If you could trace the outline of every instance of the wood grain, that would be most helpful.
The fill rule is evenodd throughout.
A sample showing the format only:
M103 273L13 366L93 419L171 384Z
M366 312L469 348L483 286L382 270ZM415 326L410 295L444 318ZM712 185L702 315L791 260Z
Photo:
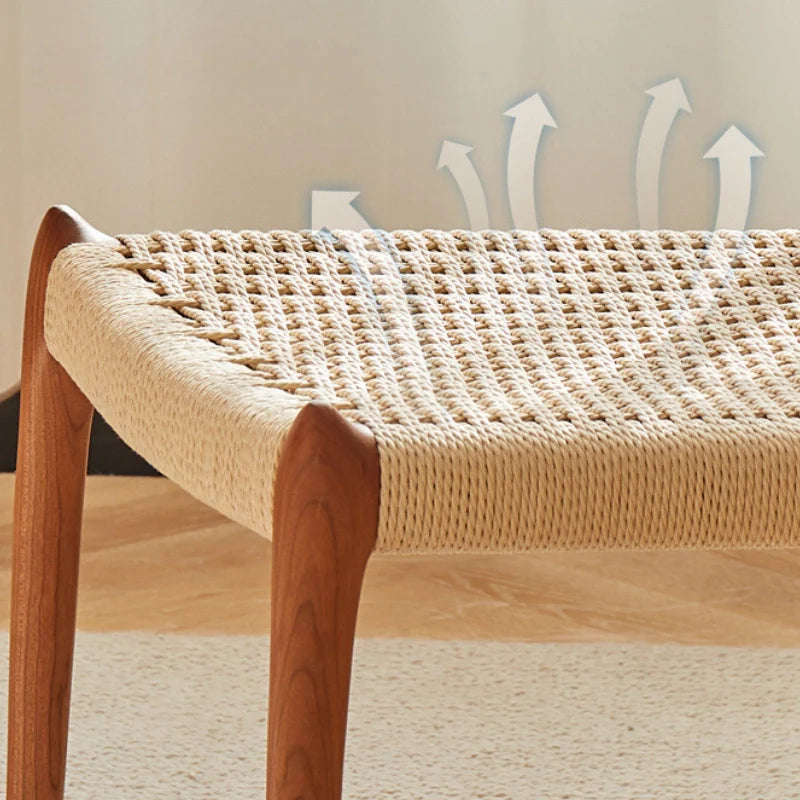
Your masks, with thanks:
M24 326L20 424L14 509L9 700L7 800L60 800L63 796L72 660L75 623L81 521L88 445L93 407L57 362L48 354L44 338L44 314L47 280L53 259L64 246L77 241L99 241L108 238L91 228L69 209L62 207L49 209L37 234L30 270Z
M300 412L285 442L276 480L272 556L270 683L268 734L267 800L340 800L352 653L363 574L377 536L379 473L377 449L370 435L356 430L333 409L313 402Z

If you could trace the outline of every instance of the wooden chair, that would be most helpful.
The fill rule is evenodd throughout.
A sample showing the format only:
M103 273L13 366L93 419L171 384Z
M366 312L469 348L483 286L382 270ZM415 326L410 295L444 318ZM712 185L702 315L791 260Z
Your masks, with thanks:
M97 408L126 442L187 491L273 540L267 783L268 800L340 799L353 639L362 577L371 552L521 551L544 548L773 547L800 543L800 231L551 231L256 231L104 236L65 206L49 210L36 239L27 294L14 529L7 797L11 800L55 800L63 797L85 468L93 408Z

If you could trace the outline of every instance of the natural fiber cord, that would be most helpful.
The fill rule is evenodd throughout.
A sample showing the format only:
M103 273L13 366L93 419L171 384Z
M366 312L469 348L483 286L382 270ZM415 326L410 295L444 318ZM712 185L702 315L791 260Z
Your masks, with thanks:
M299 409L310 399L323 400L372 430L381 461L380 551L523 550L538 548L712 547L800 545L800 232L486 231L322 231L163 233L121 236L118 247L77 244L60 253L50 276L46 314L47 346L121 436L163 472L218 509L269 536L272 484L283 439Z

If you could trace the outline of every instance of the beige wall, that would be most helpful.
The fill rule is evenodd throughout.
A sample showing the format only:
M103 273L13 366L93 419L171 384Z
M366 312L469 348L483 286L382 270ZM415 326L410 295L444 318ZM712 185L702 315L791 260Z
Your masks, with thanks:
M20 244L19 225L21 205L19 160L20 154L19 127L19 77L17 69L17 0L0 0L0 400L18 379L19 345L22 305L20 300L23 289L23 272L20 268Z
M701 158L730 124L736 124L766 155L754 161L750 226L797 226L798 216L800 109L795 90L800 64L800 6L787 0L507 0L495 3L467 0L296 2L170 0L24 0L15 26L3 25L2 77L3 149L2 233L6 292L0 293L0 388L16 379L23 270L17 247L28 249L40 213L52 202L69 202L107 231L192 227L308 227L312 189L350 189L362 192L355 205L371 225L382 227L467 227L464 207L452 175L436 168L443 138L474 146L470 156L484 187L492 227L512 226L505 186L511 120L503 113L532 92L541 92L559 128L545 130L539 147L535 181L538 222L544 226L636 227L635 162L640 131L651 101L644 90L670 78L681 78L693 111L678 115L668 133L661 172L662 227L709 227L714 224L718 190L717 161ZM7 227L21 214L22 236L9 238ZM10 0L0 0L1 15L12 12ZM22 131L20 150L13 140L17 127Z

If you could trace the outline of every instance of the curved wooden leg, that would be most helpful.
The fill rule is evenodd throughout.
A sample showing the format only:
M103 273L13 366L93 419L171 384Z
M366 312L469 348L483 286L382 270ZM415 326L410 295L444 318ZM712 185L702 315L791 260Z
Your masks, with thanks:
M80 530L89 436L93 411L91 405L61 366L51 357L45 345L43 324L46 286L51 263L60 249L75 241L98 241L108 238L88 226L68 208L52 208L44 218L37 237L29 277L24 331L19 440L16 474L13 533L7 791L7 800L59 800L63 797L72 659L75 623Z
M267 800L340 800L341 795L351 662L356 619L363 574L377 535L379 472L377 449L371 436L344 420L334 409L314 402L300 412L287 438L276 481L272 559L271 644L267 776Z

